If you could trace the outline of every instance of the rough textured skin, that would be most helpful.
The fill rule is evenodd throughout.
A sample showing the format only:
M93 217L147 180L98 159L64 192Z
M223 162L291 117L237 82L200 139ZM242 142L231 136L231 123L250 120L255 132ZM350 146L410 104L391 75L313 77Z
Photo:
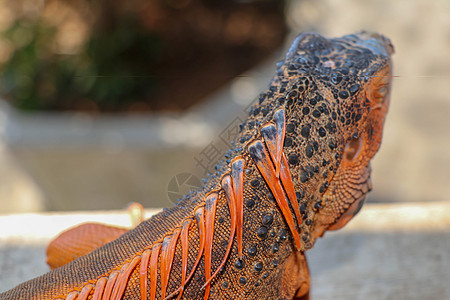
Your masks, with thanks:
M229 172L231 160L238 156L246 160L243 175L243 223L242 227L243 257L239 260L237 236L233 239L231 251L221 272L211 281L209 299L308 299L309 279L304 252L313 247L315 240L327 230L340 228L358 212L366 194L371 188L369 162L379 147L385 115L388 107L391 76L390 56L394 50L388 39L378 34L360 33L329 40L317 34L304 33L297 37L283 61L279 63L276 74L268 90L260 96L259 103L252 108L233 149L226 154L226 159L218 165L216 174L210 175L203 189L184 197L175 207L165 210L108 244L42 276L24 283L13 289L0 295L0 299L41 299L66 298L70 292L79 291L87 284L96 285L99 279L108 275L136 257L141 257L144 250L163 242L163 238L181 226L184 220L193 219L195 209L205 206L205 198L212 190L217 197L213 227L211 268L214 273L225 255L231 231L230 207L220 181L223 175ZM301 239L300 247L296 249L291 232L269 186L249 153L249 146L253 141L263 139L260 132L261 126L273 122L274 113L280 109L284 111L286 136L283 142L283 150L288 162L302 220L296 223L296 229ZM207 260L204 256L182 295L183 299L203 299ZM174 247L174 257L166 296L181 286L182 246L180 238ZM188 270L192 269L199 247L198 222L193 221L188 233L189 250L188 257ZM121 299L140 299L139 266L131 272ZM161 299L162 287L158 279L155 299ZM158 261L156 272L161 278L161 263ZM151 299L150 284L146 294ZM291 215L296 214L291 204Z

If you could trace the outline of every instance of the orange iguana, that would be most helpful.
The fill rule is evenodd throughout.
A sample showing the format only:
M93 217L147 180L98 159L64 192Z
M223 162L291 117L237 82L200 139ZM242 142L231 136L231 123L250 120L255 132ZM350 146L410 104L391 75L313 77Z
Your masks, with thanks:
M335 230L346 224L361 208L366 194L371 188L369 162L379 148L385 116L388 108L391 77L391 55L394 49L387 38L378 34L362 32L340 38L327 39L317 34L303 33L296 38L283 61L278 64L276 75L269 87L259 98L259 103L252 107L234 146L216 168L217 172L209 176L203 188L184 197L175 206L152 217L126 233L112 230L109 240L119 237L101 247L91 233L77 243L86 245L89 253L0 295L0 299L133 299L308 299L309 277L304 252L313 247L315 240L327 230ZM60 247L63 253L67 246Z

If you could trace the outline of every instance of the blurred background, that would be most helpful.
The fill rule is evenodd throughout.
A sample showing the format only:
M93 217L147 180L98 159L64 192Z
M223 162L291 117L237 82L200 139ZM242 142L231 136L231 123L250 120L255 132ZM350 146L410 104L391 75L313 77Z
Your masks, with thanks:
M155 208L172 206L178 197L199 185L200 181L227 149L227 144L248 107L269 82L277 62L297 34L304 31L315 31L330 37L365 30L380 32L389 37L395 46L392 100L381 149L373 163L374 192L370 193L369 202L450 201L450 2L446 0L284 0L130 0L126 1L0 0L0 214L26 212L108 209L121 209L132 201Z

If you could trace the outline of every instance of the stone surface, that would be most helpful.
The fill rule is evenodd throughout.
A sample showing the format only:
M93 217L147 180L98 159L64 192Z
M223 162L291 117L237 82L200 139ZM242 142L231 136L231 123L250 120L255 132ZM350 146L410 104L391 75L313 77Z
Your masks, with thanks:
M313 249L307 252L312 280L312 299L365 299L370 300L405 299L420 300L450 299L450 214L450 203L435 202L433 203L398 204L369 204L364 207L360 214L343 229L336 232L327 232L324 237L318 241ZM95 221L126 226L130 226L130 218L126 213L114 212L91 212L87 213L32 214L0 216L0 228L9 228L0 232L0 291L6 290L21 282L42 274L48 270L45 264L45 244L60 231L81 222ZM155 211L147 211L147 218Z
M356 218L340 231L326 233L307 254L312 278L312 299L368 299L372 300L403 299L417 300L450 299L450 230L450 203L410 203L408 204L377 204L367 205Z

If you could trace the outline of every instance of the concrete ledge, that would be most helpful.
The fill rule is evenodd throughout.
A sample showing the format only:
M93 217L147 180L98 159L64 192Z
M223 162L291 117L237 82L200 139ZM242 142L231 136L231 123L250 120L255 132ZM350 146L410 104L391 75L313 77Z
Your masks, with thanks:
M366 205L358 216L341 231L326 233L307 254L312 278L312 299L393 299L418 299L450 299L450 202L431 202L430 203L380 204Z
M307 253L312 277L312 299L450 299L450 212L450 202L432 202L431 203L379 204L367 204L360 214L341 231L327 233L324 238L319 240L313 249ZM0 291L6 290L21 282L49 271L45 262L45 247L47 242L59 232L71 226L84 222L91 221L128 226L132 223L127 213L118 211L89 213L51 213L8 215L0 215ZM155 210L148 210L145 215L149 218Z

